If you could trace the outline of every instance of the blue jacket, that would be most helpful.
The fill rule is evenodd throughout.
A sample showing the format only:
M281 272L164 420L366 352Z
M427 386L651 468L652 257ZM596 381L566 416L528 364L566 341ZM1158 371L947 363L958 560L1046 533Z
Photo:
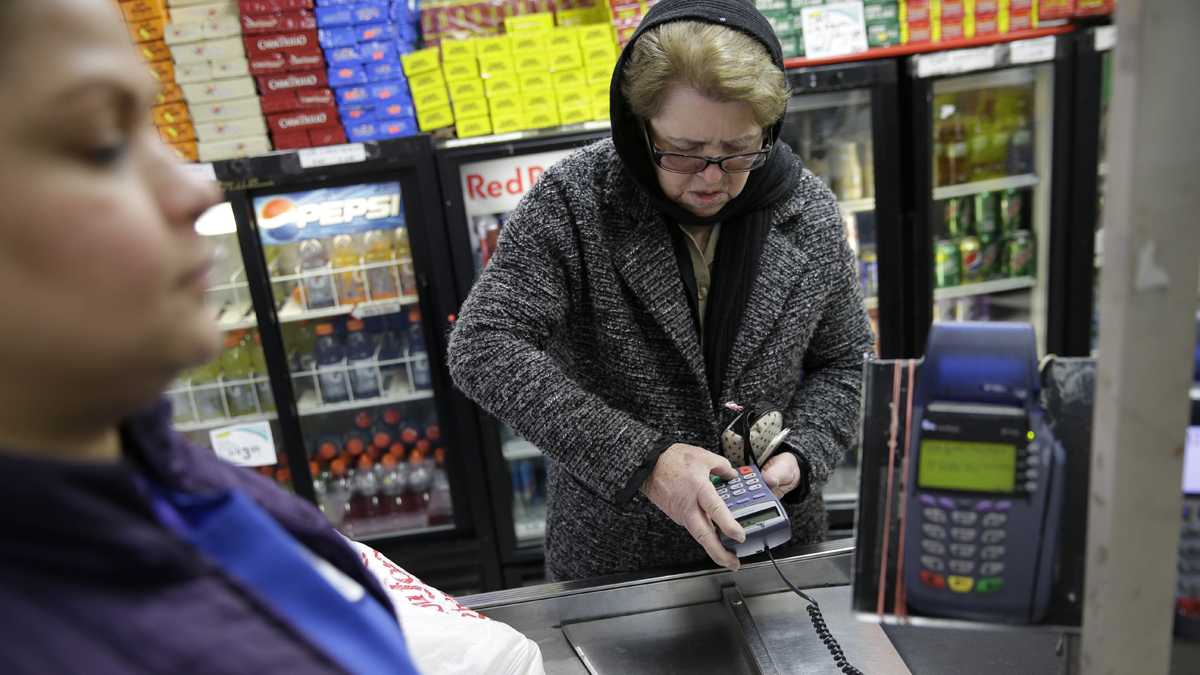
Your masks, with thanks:
M341 672L341 668L256 597L254 590L242 587L157 523L134 479L138 473L169 488L189 493L235 488L252 498L295 538L363 586L391 613L393 609L383 590L317 509L252 472L220 462L209 449L196 446L171 429L169 406L164 403L122 425L125 460L116 464L86 464L17 457L0 452L0 670L7 674L106 673L300 674Z

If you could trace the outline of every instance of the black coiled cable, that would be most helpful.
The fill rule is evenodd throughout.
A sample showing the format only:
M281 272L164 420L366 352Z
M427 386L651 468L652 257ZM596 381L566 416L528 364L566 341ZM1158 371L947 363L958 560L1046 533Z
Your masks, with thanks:
M835 664L845 675L864 675L862 671L850 664L842 648L829 629L822 614L818 604L813 598L802 591L789 581L779 567L769 547L765 547L769 558L783 582L795 593L808 603L806 610L816 633L830 653Z

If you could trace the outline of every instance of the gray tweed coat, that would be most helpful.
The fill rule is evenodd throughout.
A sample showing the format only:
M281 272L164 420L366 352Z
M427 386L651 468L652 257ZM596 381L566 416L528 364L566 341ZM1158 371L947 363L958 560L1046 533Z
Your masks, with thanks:
M549 169L514 211L501 233L498 249L465 302L449 344L449 366L456 384L473 400L543 450L548 457L549 507L545 546L548 576L559 580L678 565L707 559L700 546L639 492L623 504L615 499L648 454L660 449L662 435L719 452L720 417L712 408L698 335L691 316L666 224L626 174L610 139L583 148ZM793 195L776 206L754 286L733 348L721 400L770 403L784 410L791 441L810 463L812 490L805 500L789 508L796 541L820 541L827 529L820 489L857 435L863 357L872 347L872 337L857 280L856 268L833 193L796 160L795 170L803 174Z

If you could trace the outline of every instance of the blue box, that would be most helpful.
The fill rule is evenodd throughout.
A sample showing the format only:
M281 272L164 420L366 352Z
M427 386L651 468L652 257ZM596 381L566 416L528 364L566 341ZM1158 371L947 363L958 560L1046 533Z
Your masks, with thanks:
M387 22L391 19L388 4L385 2L374 3L372 2L364 2L354 7L353 13L354 23L361 24Z
M379 135L380 129L378 124L374 121L369 121L345 126L345 130L347 138L350 142L361 142L377 140Z
M418 122L412 117L377 122L377 134L376 138L380 140L414 135L419 133Z
M411 23L417 18L409 7L407 2L403 0L399 0L391 5L390 18L397 23Z
M355 124L376 120L375 108L370 105L349 105L339 107L339 114L345 127Z
M315 8L315 16L318 27L325 28L330 28L342 26L349 26L355 24L353 6L344 5L342 6L320 6Z
M372 23L370 24L359 24L355 26L356 36L359 42L363 43L377 41L394 41L399 33L395 24L387 23Z
M370 84L368 88L370 92L370 100L378 104L386 104L402 101L406 101L411 102L411 98L406 80L393 80L393 81L381 82Z
M319 41L322 47L326 49L333 49L343 47L353 46L357 44L356 32L353 27L343 27L339 28L322 28L318 30Z
M332 66L348 64L361 64L364 60L361 50L358 45L348 46L325 50L325 55L327 63Z
M377 103L374 108L374 115L377 120L382 121L388 121L407 118L415 118L416 114L415 109L410 99L403 100L394 100L386 104Z
M315 0L316 7L333 6L346 6L358 4L362 0Z
M328 73L329 85L333 87L340 87L367 83L367 78L362 66L358 64L344 64L329 69Z
M397 41L414 45L418 42L419 33L415 26L404 24L397 27Z
M352 86L342 87L335 88L335 94L338 106L368 105L372 100L371 91L370 86L364 85L356 85Z
M368 63L365 67L368 82L380 82L399 79L404 79L403 68L399 61L393 62Z
M363 57L363 62L369 65L376 63L400 63L400 53L395 42L390 40L382 41L366 42L359 44L359 49Z

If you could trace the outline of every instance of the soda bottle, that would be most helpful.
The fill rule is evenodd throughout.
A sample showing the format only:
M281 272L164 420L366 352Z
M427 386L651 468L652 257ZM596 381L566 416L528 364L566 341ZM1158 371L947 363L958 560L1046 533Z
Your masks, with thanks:
M374 398L380 396L380 374L375 355L375 349L370 340L363 331L364 324L361 320L351 319L347 323L346 349L350 366L350 383L353 394L356 399Z
M316 337L314 349L316 358L321 400L325 403L334 403L349 400L349 390L344 361L344 349L334 333L334 326L330 323L321 323L316 326Z
M391 234L385 230L373 230L367 233L364 242L366 251L364 255L365 262L369 265L379 264L381 266L368 268L366 274L370 298L374 300L379 300L395 298L399 295L397 278L395 274L395 252Z
M1027 97L1023 95L1017 98L1016 109L1016 118L1017 126L1011 131L1007 152L1006 169L1010 175L1019 175L1033 172L1034 156L1034 145L1032 125L1032 121L1028 111L1029 103Z
M364 409L357 413L354 418L354 425L358 430L365 431L371 428L375 418L371 411L368 409Z
M220 358L221 369L224 377L224 391L230 415L234 417L258 413L255 386L252 380L253 373L249 355L244 347L243 334L239 331L227 333L225 340L225 349Z
M253 330L253 344L248 347L255 378L257 379L256 385L259 401L264 411L275 411L275 404L271 388L268 371L265 362L265 356L263 350L261 333Z
M329 271L329 259L322 241L315 239L304 240L300 247L300 271L304 275L303 288L306 302L305 306L309 309L332 307L335 303L335 298L333 280Z
M414 295L417 291L411 246L406 226L395 229L394 234L395 258L398 264L400 280L400 293L404 295Z
M372 426L371 435L372 445L377 448L382 452L388 452L393 444L393 427L381 420Z
M379 510L379 515L389 515L398 511L400 507L401 491L404 489L397 472L397 458L390 454L384 454L376 467L380 493Z
M445 467L445 450L439 447L435 454L435 467L432 473L430 497L428 508L428 519L429 525L434 526L448 524L453 520L453 511L450 487Z
M323 498L318 504L320 508L334 527L341 526L348 512L351 492L345 461L341 459L335 459L330 464L330 477L325 485Z
M941 153L937 160L936 184L940 186L953 185L967 182L969 178L967 137L960 115L954 112L949 119L942 120L939 126L937 142L940 146Z
M358 461L367 448L367 440L364 434L358 431L351 431L346 433L344 447L354 461Z
M442 436L440 430L440 426L436 424L430 424L426 426L425 434L425 438L435 444L441 440Z
M373 517L379 513L379 488L372 460L367 455L361 455L358 459L358 463L352 479L352 494L350 499L349 516L353 519L361 519Z
M399 441L403 444L406 449L410 450L415 449L417 443L421 438L419 430L413 424L404 424L399 431Z
M420 452L416 451L409 454L409 467L403 505L407 514L412 518L412 527L424 527L428 525L428 506L432 481L431 471L425 466L424 459Z
M992 279L999 276L1003 249L1003 243L1000 237L997 210L998 199L997 194L989 192L976 195L974 199L975 225L981 248L982 266L982 274L985 279Z
M358 269L361 264L362 256L356 241L351 235L343 234L334 237L332 241L333 256L332 261L336 274L336 282L339 304L358 304L366 299L363 282L362 271Z
M339 456L339 440L335 437L326 435L321 437L318 443L316 455L320 461L330 465Z
M409 322L408 331L408 346L412 361L410 362L413 386L417 389L431 389L431 378L421 320L420 310L414 307L410 311L408 317Z

